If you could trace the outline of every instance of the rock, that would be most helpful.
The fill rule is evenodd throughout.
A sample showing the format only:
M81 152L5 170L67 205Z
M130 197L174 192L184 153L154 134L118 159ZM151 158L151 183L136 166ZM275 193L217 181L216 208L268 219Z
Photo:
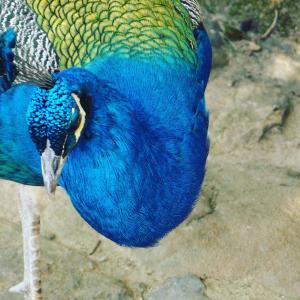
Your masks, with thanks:
M100 257L96 260L100 263L102 263L107 261L108 259L108 257L107 256L103 256L101 257Z
M261 45L257 44L256 42L250 41L248 44L248 49L250 53L251 54L256 52L260 52L262 49Z
M177 277L169 279L163 286L157 290L152 292L147 296L146 296L145 300L186 300L207 300L207 298L204 294L205 287L199 278L193 275L188 275L184 277Z
M44 232L46 233L42 234L42 238L43 237L48 240L51 241L55 240L56 236L54 233L50 232Z

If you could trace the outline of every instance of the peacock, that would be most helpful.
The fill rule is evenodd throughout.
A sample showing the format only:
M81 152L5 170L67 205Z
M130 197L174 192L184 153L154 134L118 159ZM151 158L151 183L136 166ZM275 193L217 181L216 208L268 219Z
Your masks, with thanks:
M21 215L24 241L24 281L10 290L24 293L26 299L42 299L41 280L38 267L39 255L39 226L42 203L32 187L45 186L49 194L53 194L58 184L66 191L79 214L93 229L121 246L134 247L148 247L156 245L160 239L186 219L196 202L205 173L205 166L209 148L208 135L208 113L206 109L204 93L210 74L212 53L209 39L204 27L200 8L197 0L35 0L0 0L0 178L21 183Z

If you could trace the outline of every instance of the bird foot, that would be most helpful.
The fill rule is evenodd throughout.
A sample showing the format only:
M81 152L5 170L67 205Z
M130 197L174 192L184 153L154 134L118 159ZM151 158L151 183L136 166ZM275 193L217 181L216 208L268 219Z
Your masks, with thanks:
M24 281L21 282L14 286L9 289L9 292L14 293L21 293L21 294L26 292L27 289L26 288Z

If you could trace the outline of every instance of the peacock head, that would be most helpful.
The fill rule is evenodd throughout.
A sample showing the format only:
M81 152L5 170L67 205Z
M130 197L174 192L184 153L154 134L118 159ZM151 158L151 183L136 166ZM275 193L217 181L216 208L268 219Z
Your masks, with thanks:
M37 88L31 100L28 111L27 120L30 135L41 157L41 164L44 183L48 193L54 193L61 170L67 157L78 142L85 124L86 114L81 103L80 96L71 90L67 80L59 79L54 82L54 86L48 90Z

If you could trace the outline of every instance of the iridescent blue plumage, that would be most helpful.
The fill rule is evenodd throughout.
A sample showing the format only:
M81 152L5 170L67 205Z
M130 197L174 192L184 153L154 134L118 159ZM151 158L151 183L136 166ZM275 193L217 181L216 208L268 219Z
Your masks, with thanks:
M149 60L129 58L117 55L99 57L91 62L84 68L70 68L53 76L53 88L47 90L27 84L14 87L0 96L1 117L0 152L5 167L0 170L0 177L34 185L42 185L42 177L39 168L40 163L38 151L42 154L49 143L57 156L62 156L65 151L69 154L62 171L59 183L66 190L79 214L96 230L120 245L143 247L151 246L185 219L195 204L205 172L205 165L208 152L207 132L208 126L208 117L205 106L204 91L208 80L211 64L211 47L205 30L199 27L195 31L195 37L198 43L196 65L180 59L174 59L172 65L154 57ZM10 161L22 168L23 177L4 171ZM86 117L79 139L77 130L82 122L81 109L85 111ZM8 113L13 109L17 112L17 117ZM11 139L14 144L9 147Z
M36 87L28 84L13 87L0 95L0 112L1 118L0 125L1 129L0 138L0 178L14 181L30 185L43 185L43 180L41 175L40 160L35 145L31 140L26 122L27 111L30 100L30 95L32 95L36 89Z
M0 178L11 180L22 183L32 185L42 185L43 181L41 176L40 161L36 154L36 148L30 137L26 123L26 118L28 106L30 102L30 97L38 87L28 84L20 85L10 88L16 76L16 69L13 60L14 56L12 51L14 47L16 37L13 30L9 29L4 33L0 35L0 124L1 131L0 136Z
M81 69L68 69L57 76L68 81L69 92L81 93L81 97L89 99L90 113L83 133L76 147L70 155L63 170L60 182L69 194L74 205L84 219L98 231L119 244L130 246L149 246L155 244L159 239L185 219L195 203L203 179L208 148L207 138L208 116L205 108L204 91L209 76L211 61L211 51L206 31L198 29L197 36L200 43L198 49L199 65L192 66L179 61L173 68L157 60L148 62L129 60L117 57L106 59L98 59L86 67L93 75Z

